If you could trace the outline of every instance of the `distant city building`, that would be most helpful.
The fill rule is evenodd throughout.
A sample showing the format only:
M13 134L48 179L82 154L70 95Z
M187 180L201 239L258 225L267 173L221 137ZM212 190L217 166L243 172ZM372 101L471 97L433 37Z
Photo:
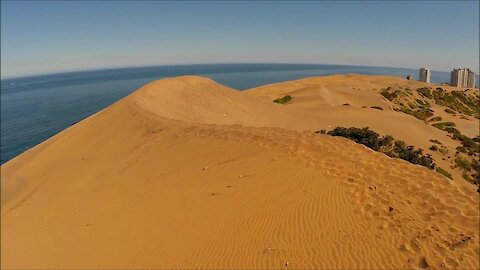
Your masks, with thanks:
M467 82L467 86L465 87L469 87L474 88L476 87L476 75L473 71L469 70L468 75Z
M408 80L413 80L413 75L409 75L405 78Z
M452 86L459 87L461 87L462 83L463 74L463 70L457 69L453 69L455 70L451 71L451 78L450 82Z
M464 69L454 69L451 73L451 85L457 87L470 87L474 88L475 84L476 76L474 72L467 68L462 68Z
M421 68L419 72L419 81L426 82L426 83L430 83L430 79L431 75L430 69L426 68Z

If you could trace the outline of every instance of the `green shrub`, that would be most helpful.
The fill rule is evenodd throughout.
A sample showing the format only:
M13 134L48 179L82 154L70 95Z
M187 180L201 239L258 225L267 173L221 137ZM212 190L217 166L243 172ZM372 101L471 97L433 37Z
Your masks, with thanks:
M441 121L442 119L443 118L439 116L435 116L437 117L434 117L428 120L428 122L432 122Z
M424 121L429 117L433 116L433 114L430 110L426 109L422 109L420 110L414 111L413 116L421 120L425 120Z
M418 88L417 91L420 95L425 96L423 97L431 98L433 97L431 91L431 89L429 88L424 87L422 88Z
M287 95L281 98L275 99L273 102L281 104L286 104L292 100L293 98L289 95Z
M446 108L444 111L450 114L456 114L456 111L452 110L453 109Z
M470 164L466 159L459 157L458 156L455 160L455 162L457 165L459 167L465 170L469 171L471 169L471 165Z
M415 99L416 102L420 105L428 106L428 103L423 101L419 99Z
M466 180L472 183L473 183L473 180L468 173L464 172L463 171L462 177Z
M383 90L380 94L386 98L387 99L391 101L393 101L397 96L398 98L398 93L401 92L397 90L393 92L389 92L388 90Z
M471 115L475 115L478 119L480 112L480 105L478 97L472 97L465 94L464 92L458 91L447 92L440 88L438 88L433 91L433 98L436 104L448 107L450 110L444 109L448 113L454 113L454 110L464 114Z
M439 173L450 179L453 179L452 174L440 167L438 167L437 166L436 171Z
M435 164L432 157L428 154L427 155L423 155L423 150L421 149L414 149L414 146L406 146L404 142L402 141L395 141L395 147L396 157L410 162L411 163L421 165L426 167L430 169L434 169L435 168Z
M468 137L464 135L459 132L453 134L452 139L454 139L460 141L463 147L465 147L467 151L467 154L472 155L478 155L480 152L480 143L476 142L475 140Z
M407 114L411 115L417 118L418 119L426 121L427 118L433 116L432 110L428 109L421 108L413 110L408 108L403 107L398 110L400 111Z
M474 159L471 163L471 167L474 171L479 172L480 172L480 163L478 159Z
M433 151L438 151L438 147L436 145L432 145L429 149Z
M449 132L447 133L456 134L460 134L460 131L457 129L453 127L447 126L449 127L446 127L442 130Z
M448 153L448 149L443 147L442 145L442 148L439 149L439 152L445 155L446 154Z
M394 140L393 136L387 135L382 137L377 133L371 130L367 127L361 128L361 129L353 127L348 128L342 127L337 127L326 134L333 136L341 136L349 139L355 142L366 146L373 150L381 152L391 157L399 158L410 162L411 163L421 165L431 169L435 169L435 164L433 159L429 154L423 155L423 149L415 149L414 146L408 146L402 141Z
M431 125L439 129L444 130L446 129L444 128L451 127L455 127L456 125L455 123L451 122L441 122L439 123L435 123Z
M378 152L382 145L379 134L371 130L367 126L361 129L353 127L348 128L342 127L336 127L335 129L328 132L327 134L333 136L341 136L353 140L354 142L362 144Z
M443 144L439 141L435 139L430 139L429 141L436 144L442 145Z

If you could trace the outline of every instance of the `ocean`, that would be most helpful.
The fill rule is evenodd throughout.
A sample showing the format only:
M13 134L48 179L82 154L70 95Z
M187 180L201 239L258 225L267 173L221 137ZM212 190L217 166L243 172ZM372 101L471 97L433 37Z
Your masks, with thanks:
M129 94L148 82L167 77L186 75L196 75L207 76L222 84L241 90L270 83L298 79L303 77L350 73L405 76L410 75L418 78L418 70L412 69L338 65L287 64L209 64L205 65L185 65L114 69L76 72L7 79L1 79L0 98L1 109L0 136L0 158L2 164L43 141L73 124L99 111ZM432 71L432 82L439 83L449 82L450 72L438 72Z

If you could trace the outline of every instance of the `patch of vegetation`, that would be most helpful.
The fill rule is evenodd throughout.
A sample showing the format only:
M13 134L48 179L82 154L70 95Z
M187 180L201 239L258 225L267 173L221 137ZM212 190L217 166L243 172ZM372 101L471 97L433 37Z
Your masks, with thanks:
M478 109L478 108L480 105L480 104L479 100L474 98L467 95L463 92L459 91L452 91L451 94L454 97L458 100L460 101L470 109L476 110L475 109L475 108Z
M429 88L424 87L422 88L418 88L417 91L420 95L424 97L432 99L431 98L433 97L431 91L431 89Z
M450 179L453 179L452 174L440 167L438 167L437 166L436 171L439 173Z
M429 149L433 151L438 151L439 147L438 149L438 146L434 145L432 145Z
M393 136L387 135L382 137L377 133L371 130L367 127L361 128L361 129L353 127L348 128L342 127L338 127L326 133L332 136L339 136L344 137L366 146L373 150L381 152L391 157L399 158L410 162L411 163L421 165L431 169L435 169L435 164L433 159L429 154L423 155L423 149L415 149L414 146L408 146L404 141L394 140Z
M383 110L383 108L378 106L371 106L371 108L379 110Z
M456 113L457 112L451 109L447 108L444 110L444 111L450 114L451 114L455 115Z
M463 92L459 91L455 91L449 92L446 91L441 88L437 88L432 93L435 103L449 108L454 111L456 111L468 115L474 116L479 119L480 113L480 100L477 98L468 95Z
M466 159L459 157L458 156L455 160L456 165L461 168L468 171L471 169L471 165L470 164Z
M396 105L394 108L395 111L399 111L413 116L421 120L426 121L428 118L433 116L433 112L430 108L430 104L429 102L415 97L408 93L405 92L401 92L396 95L403 97L401 99L397 100Z
M387 99L391 101L392 101L399 96L400 91L399 90L395 90L394 92L387 91L390 89L390 87L389 86L388 90L387 89L383 89L381 93L379 93Z
M424 108L428 108L430 107L430 103L429 102L418 99L415 99L415 100L417 103L418 104L421 106L426 107Z
M428 109L421 108L417 110L414 110L406 108L400 108L399 111L413 116L417 118L418 119L426 121L426 119L432 116L433 116L432 110Z
M463 178L468 181L472 183L473 183L473 179L472 178L468 173L464 172L462 175Z
M443 144L439 141L435 139L430 139L429 141L436 144L442 145Z
M460 131L457 129L453 127L445 127L447 128L443 129L449 133L454 134L460 134Z
M431 125L441 130L445 130L448 127L455 127L456 125L455 123L451 122L442 122L438 123L435 123Z
M472 161L471 164L471 168L476 171L479 172L480 170L480 161L477 159L476 159Z
M444 155L446 155L448 153L448 149L442 146L439 150L439 152L443 154Z
M479 186L479 191L480 189L480 163L478 159L474 159L471 163L471 168L474 173L472 174L473 182Z
M459 130L455 128L455 123L451 122L443 122L441 123L436 123L431 126L433 126L449 133L452 134L451 138L460 142L461 146L456 147L457 153L457 157L455 159L455 163L458 167L462 169L464 174L468 175L472 171L474 172L470 178L472 178L472 182L478 186L478 190L480 193L480 167L477 162L480 155L480 143L478 137L470 138L462 134ZM473 157L473 161L469 162L467 159L458 156L459 153L463 153ZM443 147L438 151L442 152Z
M443 120L441 119L443 118L439 116L435 116L437 117L434 117L428 120L428 122L435 122Z
M462 146L466 148L467 154L471 156L478 156L480 153L480 143L479 143L472 139L464 135L459 132L455 133L454 132L452 139L459 140L462 145Z
M416 89L417 95L415 95L411 92L408 92L404 90L395 90L391 87L382 90L381 94L387 99L394 102L394 110L409 114L421 120L427 121L426 119L433 116L433 112L430 108L430 103L435 103L439 105L447 107L445 110L446 112L454 115L458 112L467 115L475 116L476 118L480 117L480 98L471 94L460 91L446 91L440 87L433 89L429 87L424 87ZM431 119L431 122L438 121L442 121L441 117Z
M286 104L292 100L293 98L291 97L293 96L287 95L281 98L275 99L273 102L281 104Z

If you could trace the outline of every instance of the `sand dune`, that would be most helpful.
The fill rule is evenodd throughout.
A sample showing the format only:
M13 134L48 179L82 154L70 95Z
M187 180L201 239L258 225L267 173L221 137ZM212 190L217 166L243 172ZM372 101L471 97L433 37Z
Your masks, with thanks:
M287 106L273 103L264 91L238 92L204 78L189 76L153 82L106 109L73 126L1 166L1 268L255 268L309 269L328 268L476 268L479 263L479 198L473 187L459 181L450 181L431 170L380 154L345 139L316 134L311 131L333 124L335 112L342 116L342 124L359 121L374 125L369 118L385 114L417 132L418 136L447 140L441 132L396 112L361 108L362 99L354 96L347 101L360 107L343 108L337 103L340 97L349 97L348 92L330 92L318 102L332 107L331 113L301 105L300 98ZM352 76L373 85L378 78ZM395 122L378 124L386 130L395 128ZM415 141L415 137L406 133L400 136ZM383 102L367 96L372 103Z
M398 113L391 111L380 111L370 108L365 109L360 106L340 106L345 102L351 102L355 98L359 104L364 104L365 100L371 100L371 105L386 104L377 94L370 94L350 95L351 99L340 99L339 96L347 96L331 91L330 96L336 95L331 100L339 106L325 107L323 102L311 97L305 98L315 104L315 106L310 105L308 110L297 98L301 98L295 94L295 102L287 107L272 102L272 100L282 95L272 94L267 98L261 96L257 98L257 90L253 89L245 92L241 92L218 84L210 79L191 76L184 76L181 80L169 79L160 80L147 85L131 96L139 106L155 114L166 118L180 120L192 123L220 124L227 125L237 124L245 126L268 127L278 127L296 130L311 130L330 129L336 126L369 126L382 133L395 135L411 144L426 148L430 145L429 139L436 139L444 142L448 145L450 141L446 134L408 115ZM283 89L283 87L274 85L268 86L267 92L275 93L274 89ZM316 91L316 95L323 95L325 91ZM311 89L302 90L307 93L312 93ZM175 89L170 91L163 91L163 89ZM384 75L377 80L385 79ZM411 130L416 130L412 134Z
M455 166L454 156L457 148L460 144L457 140L453 140L449 134L441 131L425 121L418 119L411 115L395 111L392 103L379 94L385 88L402 89L408 88L413 90L424 87L434 88L439 87L448 92L459 91L478 97L478 91L473 89L458 88L445 85L438 85L408 80L391 76L369 76L353 74L319 77L314 77L262 86L248 90L247 93L263 98L270 101L285 95L292 95L294 101L288 105L291 109L306 111L312 114L308 117L317 120L316 126L322 129L329 130L337 126L353 127L362 127L367 126L381 134L389 134L412 145L421 148L434 157L438 164L443 168L448 168L454 178L463 182L463 171ZM472 116L461 114L452 115L444 111L447 107L435 104L430 100L430 106L435 116L443 118L440 122L454 122L461 133L472 138L479 135L480 129L478 120ZM432 145L432 139L441 142L447 150L447 154L428 150ZM377 110L371 107L380 107L384 110Z

